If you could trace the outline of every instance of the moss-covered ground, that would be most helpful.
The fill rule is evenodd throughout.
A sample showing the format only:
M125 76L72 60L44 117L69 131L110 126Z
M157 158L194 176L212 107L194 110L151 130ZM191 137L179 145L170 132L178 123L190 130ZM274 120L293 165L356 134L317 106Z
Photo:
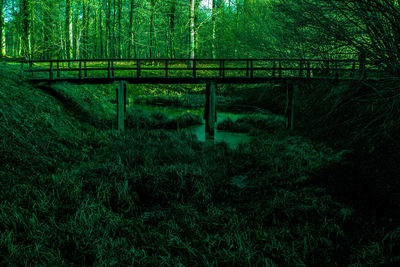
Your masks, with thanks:
M276 130L280 122L251 116L237 123L225 122L226 129L239 131L251 127L257 130L257 136L248 144L243 144L232 150L225 144L201 143L183 127L198 123L201 118L188 116L171 119L162 114L151 115L135 110L129 111L127 118L127 130L123 133L113 130L115 111L107 87L58 85L53 88L36 88L27 84L9 67L2 66L0 75L0 265L24 265L169 266L372 266L395 263L400 239L400 229L392 218L393 224L380 224L373 226L358 205L352 205L345 197L338 198L335 191L323 180L327 179L333 184L335 169L348 159L351 151L331 148L327 145L283 130ZM347 183L352 183L350 178L340 180L337 189L345 189Z

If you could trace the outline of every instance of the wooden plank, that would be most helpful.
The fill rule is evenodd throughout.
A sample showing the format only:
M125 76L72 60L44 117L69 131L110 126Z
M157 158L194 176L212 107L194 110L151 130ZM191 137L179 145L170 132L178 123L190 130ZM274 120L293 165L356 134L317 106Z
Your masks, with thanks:
M216 111L216 88L217 84L213 81L212 81L206 84L206 104L205 108L204 117L206 121L205 125L205 129L206 139L214 139L215 133L215 123L217 118Z

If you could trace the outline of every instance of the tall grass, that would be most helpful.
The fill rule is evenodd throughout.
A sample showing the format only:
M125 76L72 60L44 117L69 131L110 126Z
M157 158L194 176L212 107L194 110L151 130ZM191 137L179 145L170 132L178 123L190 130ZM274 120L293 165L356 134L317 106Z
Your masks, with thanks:
M1 151L0 156L0 264L5 265L113 265L130 266L134 265L157 266L263 265L268 266L341 266L349 264L375 264L394 261L392 255L398 241L397 231L389 232L384 239L375 243L378 248L374 251L353 234L347 226L357 224L359 217L351 208L338 202L323 188L311 184L313 174L342 160L344 151L335 151L327 146L285 133L266 133L234 150L223 144L214 145L200 142L184 129L169 131L179 125L191 124L194 118L168 119L162 114L147 115L138 111L128 112L126 132L122 133L77 119L72 111L61 101L18 81L10 72L0 78ZM68 95L83 110L105 103L101 98L89 97L87 105L81 102L81 91ZM93 118L101 117L103 113L94 109Z

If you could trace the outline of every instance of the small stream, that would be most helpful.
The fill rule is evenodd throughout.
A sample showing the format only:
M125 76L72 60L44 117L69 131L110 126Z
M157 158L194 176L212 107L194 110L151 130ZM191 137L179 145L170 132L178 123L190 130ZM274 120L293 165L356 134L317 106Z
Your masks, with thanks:
M150 113L154 113L159 112L163 113L170 118L179 116L188 113L194 114L203 117L204 109L190 109L181 107L161 106L140 105L136 104L130 104L129 107L140 109ZM216 126L214 142L218 143L219 142L226 142L230 148L236 148L239 144L244 143L248 143L253 138L248 135L241 133L235 133L223 131L219 131ZM203 119L203 123L200 125L191 126L186 128L188 130L197 137L199 141L206 142L205 131L205 122ZM223 112L217 112L217 121L216 125L224 120L228 118L235 120L241 117L246 114L239 114Z

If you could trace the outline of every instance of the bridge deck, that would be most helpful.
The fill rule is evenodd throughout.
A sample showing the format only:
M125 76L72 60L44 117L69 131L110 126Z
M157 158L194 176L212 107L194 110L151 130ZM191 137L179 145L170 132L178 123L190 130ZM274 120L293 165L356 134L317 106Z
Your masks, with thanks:
M21 69L31 83L50 82L60 82L102 84L112 83L121 80L131 83L164 83L168 84L189 83L206 83L212 81L219 83L260 83L268 81L297 80L311 79L318 80L357 80L367 77L384 77L383 73L355 60L324 60L284 59L166 59L84 59L79 60L45 60L25 61L21 62Z

